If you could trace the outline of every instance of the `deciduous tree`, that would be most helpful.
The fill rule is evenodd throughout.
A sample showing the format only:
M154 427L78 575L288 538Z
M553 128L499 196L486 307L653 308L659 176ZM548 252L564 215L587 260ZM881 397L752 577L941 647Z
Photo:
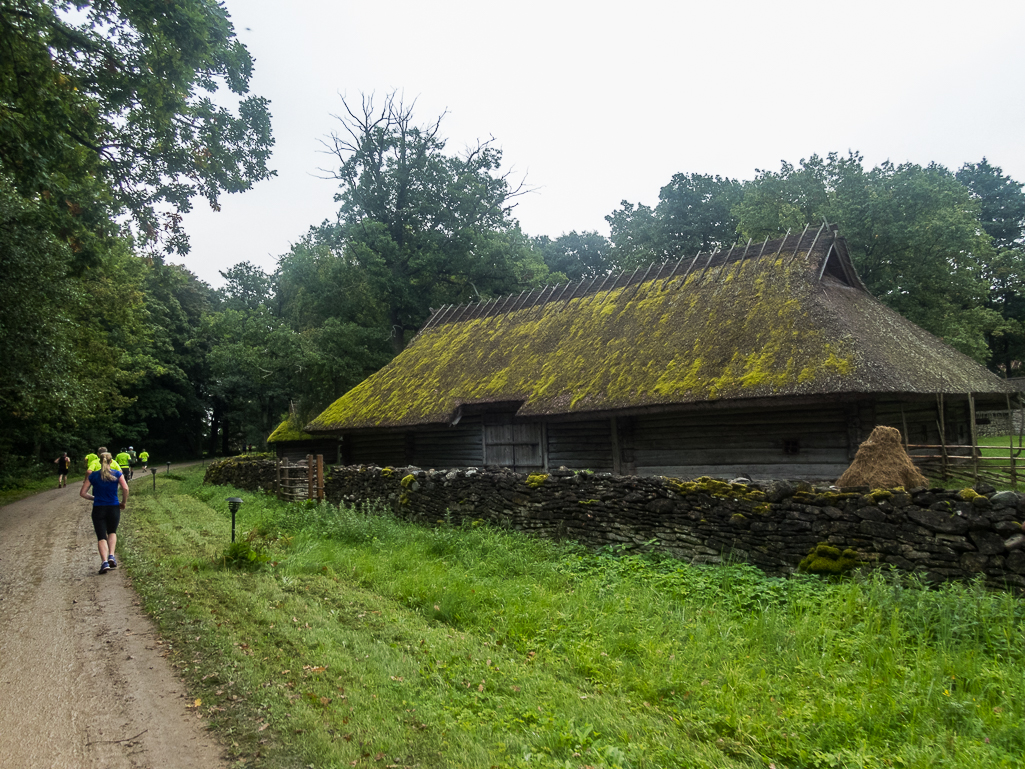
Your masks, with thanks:
M112 218L127 211L141 240L150 242L165 234L168 249L187 251L187 238L179 226L180 214L190 209L192 199L200 195L216 209L220 193L241 191L271 174L266 166L272 143L267 100L247 94L253 59L236 39L225 6L211 0L185 0L156 4L147 0L79 1L55 0L0 0L0 170L10 175L20 195L41 199L51 231L69 242L78 259L87 263L96 258L94 238L112 233ZM238 100L237 109L215 104L211 96L223 84Z
M441 118L422 126L414 123L413 108L393 93L378 108L372 96L364 96L358 106L343 100L344 113L339 118L342 128L325 143L340 165L328 172L341 183L336 199L341 205L333 233L338 246L346 250L346 259L366 272L376 298L385 308L395 351L402 350L408 332L421 326L432 308L446 303L466 301L512 290L518 283L516 261L531 253L525 238L509 238L509 231L515 228L511 213L515 198L524 192L523 184L512 184L509 173L500 172L502 153L492 140L480 142L455 155L446 153L446 140L440 135ZM321 237L331 238L331 229L324 227Z
M806 225L818 226L824 219L839 224L857 268L870 291L901 314L983 363L990 356L985 337L1003 324L998 314L986 306L989 290L986 279L993 255L990 239L980 227L978 203L947 169L937 164L926 165L885 163L866 171L859 153L831 154L824 158L815 155L796 166L784 163L780 172L763 171L745 186L743 198L736 208L741 235L758 239L790 229L798 232Z

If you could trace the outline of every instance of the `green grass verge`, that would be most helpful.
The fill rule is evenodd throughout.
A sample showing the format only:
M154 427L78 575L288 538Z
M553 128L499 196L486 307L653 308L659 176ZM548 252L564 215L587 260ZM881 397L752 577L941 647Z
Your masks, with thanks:
M774 580L743 564L703 569L631 554L595 553L478 526L423 528L369 512L322 505L293 505L224 487L203 487L200 467L136 488L119 548L137 589L161 628L163 647L192 690L192 705L222 736L239 765L267 767L769 767L1012 767L1025 755L1024 609L1020 598L969 584L931 589L874 575L834 582L811 577ZM247 500L238 516L242 542L229 549L230 516L223 498L238 495Z

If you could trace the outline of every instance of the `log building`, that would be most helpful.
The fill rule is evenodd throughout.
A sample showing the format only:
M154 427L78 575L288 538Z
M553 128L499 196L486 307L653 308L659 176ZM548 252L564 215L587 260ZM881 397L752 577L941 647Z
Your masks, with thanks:
M436 311L405 350L386 366L336 401L304 429L313 436L341 438L343 462L435 468L497 465L523 472L557 467L642 475L836 479L876 424L898 427L911 443L967 443L972 437L974 407L1009 408L1011 398L1003 380L871 297L855 272L845 242L833 226L805 232L627 272Z
M307 433L294 423L294 416L290 413L267 438L268 449L274 452L278 459L287 459L291 462L301 462L310 454L323 456L326 463L335 463L341 461L338 438L333 436L314 436Z

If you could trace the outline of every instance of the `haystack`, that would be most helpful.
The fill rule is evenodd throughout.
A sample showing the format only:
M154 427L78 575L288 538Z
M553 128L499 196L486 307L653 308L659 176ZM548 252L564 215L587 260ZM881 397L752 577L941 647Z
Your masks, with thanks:
M903 447L899 430L885 426L876 426L866 441L861 444L852 463L838 480L836 485L842 487L867 486L871 488L893 488L899 486L908 489L919 486L928 486L928 481L917 469Z

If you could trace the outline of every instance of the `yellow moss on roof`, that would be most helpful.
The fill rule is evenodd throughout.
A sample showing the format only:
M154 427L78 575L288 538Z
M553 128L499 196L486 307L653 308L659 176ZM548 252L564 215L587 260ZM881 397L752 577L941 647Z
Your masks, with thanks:
M292 422L290 418L286 418L278 426L267 438L268 443L313 439L315 437L303 431L300 426Z
M855 353L843 336L814 316L818 309L813 296L819 285L808 280L806 260L778 258L749 268L741 280L723 280L719 272L645 282L571 300L547 303L514 312L441 325L421 333L401 355L326 409L306 428L313 431L372 426L395 426L447 421L461 404L492 401L523 401L520 415L596 411L650 405L831 390L855 369Z

